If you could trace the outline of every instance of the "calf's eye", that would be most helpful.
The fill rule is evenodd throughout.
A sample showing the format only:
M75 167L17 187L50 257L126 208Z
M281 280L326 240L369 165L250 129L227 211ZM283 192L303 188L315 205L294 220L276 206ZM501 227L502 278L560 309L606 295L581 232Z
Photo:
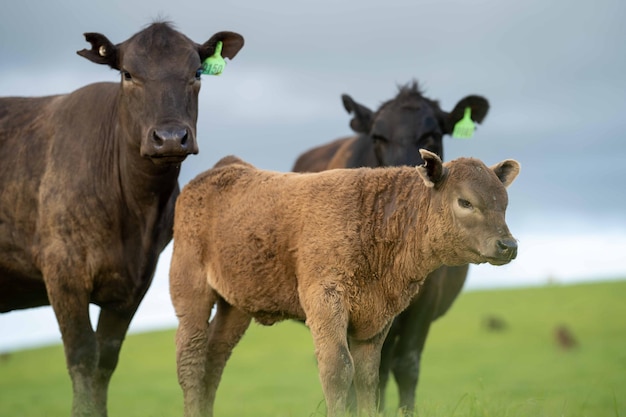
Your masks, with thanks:
M131 74L127 71L122 71L122 75L124 80L127 81L132 81L132 78Z
M467 200L460 198L458 199L458 203L461 208L468 209L472 209L473 207L473 205Z
M198 80L200 80L203 72L203 70L204 69L200 68L196 71L195 76L195 78Z

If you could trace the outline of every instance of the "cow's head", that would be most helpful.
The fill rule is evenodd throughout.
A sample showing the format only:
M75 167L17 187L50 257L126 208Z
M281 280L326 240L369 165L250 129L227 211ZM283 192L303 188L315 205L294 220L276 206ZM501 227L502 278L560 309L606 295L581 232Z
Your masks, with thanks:
M108 65L121 72L121 85L119 101L119 123L142 156L150 158L155 162L180 162L189 154L199 153L196 138L196 125L198 113L198 100L203 60L213 54L219 40L223 43L222 56L232 59L244 44L243 36L232 32L218 32L203 44L197 44L175 30L167 23L159 22L151 25L124 42L114 45L104 35L97 33L86 33L85 38L92 46L91 50L84 49L76 53L96 63Z
M517 256L517 241L512 236L505 221L505 212L508 203L507 188L519 174L520 164L514 160L506 160L491 167L485 166L481 161L471 158L462 158L443 164L440 158L435 154L426 150L419 150L425 163L417 169L425 184L432 189L431 206L436 219L429 219L429 228L436 228L446 247L444 263L451 265L488 262L494 265L504 265Z
M367 135L372 142L375 155L379 166L396 166L403 165L414 166L424 163L418 149L427 149L443 158L443 135L451 134L455 124L463 118L465 107L470 107L473 120L478 123L482 122L489 109L489 103L485 98L478 96L468 96L459 101L452 112L448 113L441 110L437 102L424 97L414 81L412 84L401 87L396 97L382 104L376 112L356 102L348 95L342 95L344 107L353 117L350 122L350 126L356 133Z

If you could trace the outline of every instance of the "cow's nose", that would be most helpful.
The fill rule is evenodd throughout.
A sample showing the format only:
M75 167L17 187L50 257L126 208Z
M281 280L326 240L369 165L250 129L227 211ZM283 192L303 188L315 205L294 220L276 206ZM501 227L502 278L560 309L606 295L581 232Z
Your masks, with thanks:
M512 259L516 258L518 245L516 240L512 238L505 238L497 240L497 245L500 255L509 259Z
M189 131L185 128L170 128L166 129L155 129L153 133L153 140L157 146L167 146L185 147L189 136Z

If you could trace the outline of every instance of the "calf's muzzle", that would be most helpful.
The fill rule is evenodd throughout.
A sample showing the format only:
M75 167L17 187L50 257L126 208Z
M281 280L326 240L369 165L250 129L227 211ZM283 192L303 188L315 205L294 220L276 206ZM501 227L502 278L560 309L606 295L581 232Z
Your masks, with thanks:
M489 262L494 265L503 265L508 263L516 258L518 245L516 240L512 237L507 237L496 240L495 245L495 250L492 257L490 257Z

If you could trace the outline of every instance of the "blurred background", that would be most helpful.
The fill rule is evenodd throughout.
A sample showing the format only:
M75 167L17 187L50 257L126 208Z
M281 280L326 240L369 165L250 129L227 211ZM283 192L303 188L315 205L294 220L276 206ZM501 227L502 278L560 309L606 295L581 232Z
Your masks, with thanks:
M182 185L227 154L234 154L262 168L288 172L299 154L312 147L352 133L339 96L345 92L373 110L396 94L398 86L417 80L427 97L439 100L443 110L451 110L458 100L471 93L485 96L491 104L490 112L471 140L444 139L445 159L473 155L490 165L511 157L522 163L522 173L509 189L508 223L520 246L518 258L508 266L471 266L466 290L622 279L626 277L626 143L626 24L626 2L615 0L578 1L562 0L453 0L423 1L319 0L314 2L234 0L220 3L212 1L134 1L24 0L3 5L0 21L0 96L32 96L66 93L91 82L119 80L119 73L77 56L75 51L88 47L83 32L101 32L115 44L123 41L157 18L168 20L195 42L204 43L215 31L232 30L244 35L246 44L220 77L203 76L198 127L200 154L186 159L180 179ZM58 329L50 307L0 314L0 351L60 342ZM176 326L176 320L169 298L167 276L172 245L163 254L153 283L130 328L131 332Z

